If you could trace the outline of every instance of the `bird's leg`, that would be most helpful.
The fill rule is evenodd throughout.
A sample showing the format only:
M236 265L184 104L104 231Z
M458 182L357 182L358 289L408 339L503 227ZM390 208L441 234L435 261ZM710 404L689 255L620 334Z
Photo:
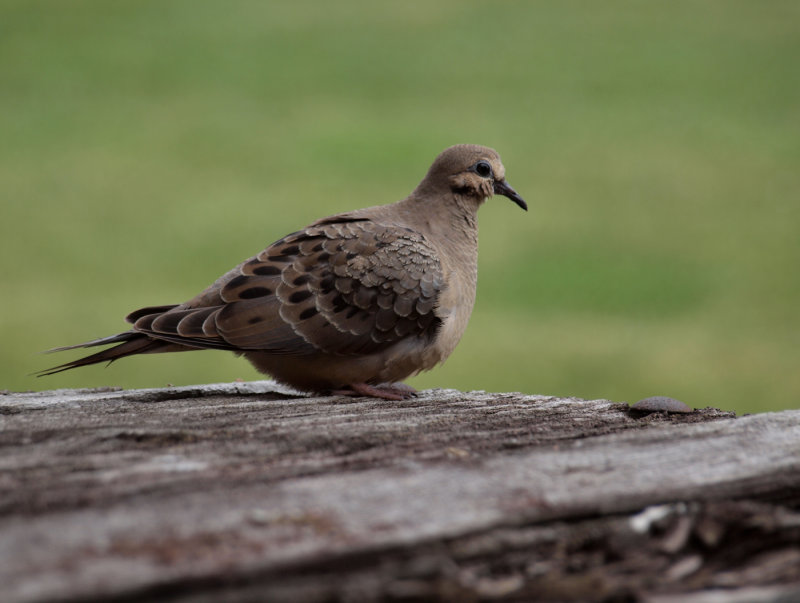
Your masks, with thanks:
M347 389L335 390L330 393L335 395L362 396L375 397L388 400L398 401L407 399L416 395L416 390L408 385L402 383L384 384L374 386L364 383L354 383L348 385Z

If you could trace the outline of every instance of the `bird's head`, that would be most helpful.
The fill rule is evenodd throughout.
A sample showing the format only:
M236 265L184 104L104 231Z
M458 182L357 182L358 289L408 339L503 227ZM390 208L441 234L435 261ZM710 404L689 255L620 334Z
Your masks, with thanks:
M496 151L490 148L477 145L462 144L447 148L436 158L421 186L429 183L439 190L445 186L457 195L474 199L479 204L496 193L505 196L527 211L527 202L505 181L505 169Z

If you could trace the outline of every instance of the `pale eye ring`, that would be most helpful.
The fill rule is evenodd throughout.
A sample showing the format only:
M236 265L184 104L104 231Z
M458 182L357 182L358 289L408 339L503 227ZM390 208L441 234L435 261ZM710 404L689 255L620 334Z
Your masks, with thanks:
M475 164L474 171L480 176L484 178L489 178L492 174L492 169L490 164L486 161L482 160Z

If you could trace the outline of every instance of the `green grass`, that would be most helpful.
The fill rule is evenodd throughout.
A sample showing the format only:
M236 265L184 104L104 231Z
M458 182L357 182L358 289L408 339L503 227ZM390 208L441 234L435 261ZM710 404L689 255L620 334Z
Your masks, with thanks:
M4 296L0 316L0 387L17 390L108 385L142 387L257 378L246 362L218 352L137 358L36 380L28 374L75 355L39 356L37 351L117 332L127 311L144 305L181 302L266 244L322 215L400 199L417 183L435 154L452 143L473 142L496 147L504 158L509 180L531 205L527 215L502 198L489 202L481 212L480 282L476 310L464 340L446 365L411 382L416 386L527 392L633 401L651 395L673 395L693 406L715 405L745 413L796 407L800 401L800 108L800 5L793 1L563 2L242 2L46 2L6 0L0 10L0 248Z

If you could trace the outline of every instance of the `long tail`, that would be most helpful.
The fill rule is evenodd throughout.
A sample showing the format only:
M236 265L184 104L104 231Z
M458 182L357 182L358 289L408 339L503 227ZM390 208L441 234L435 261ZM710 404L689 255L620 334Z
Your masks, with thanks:
M39 377L54 374L74 368L105 362L109 362L128 356L146 353L168 352L191 349L176 344L152 338L142 333L131 331L75 345L56 348L47 351L47 353L120 343L114 347L35 373Z

